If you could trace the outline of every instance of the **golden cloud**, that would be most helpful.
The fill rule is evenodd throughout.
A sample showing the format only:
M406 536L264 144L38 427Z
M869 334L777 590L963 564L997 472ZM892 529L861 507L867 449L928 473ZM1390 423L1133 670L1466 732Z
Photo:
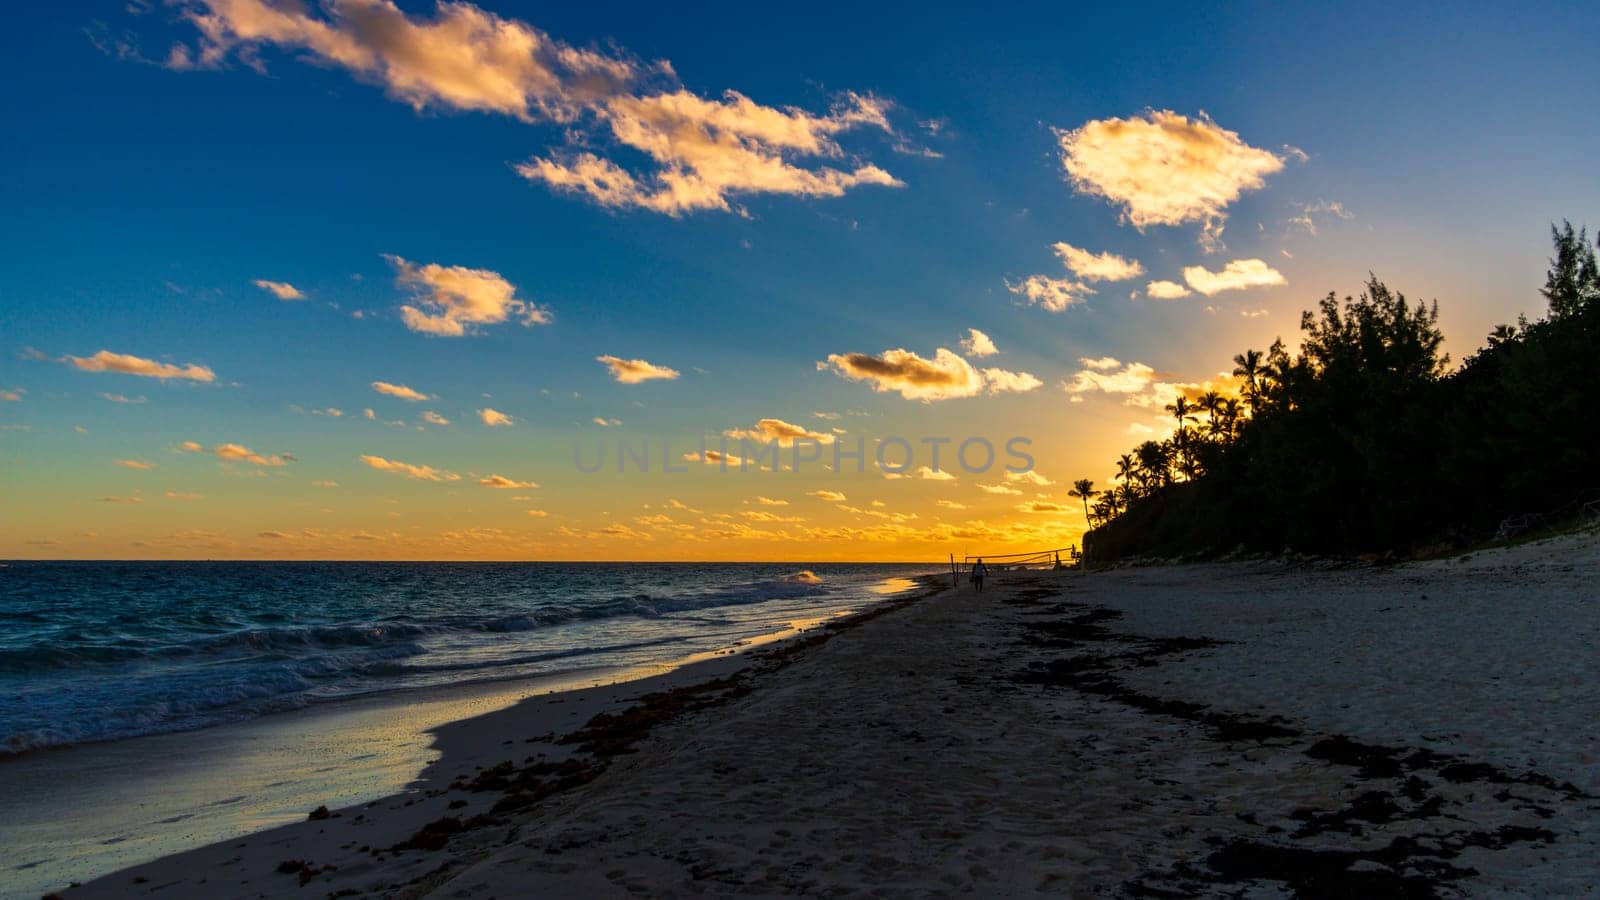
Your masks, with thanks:
M653 364L641 359L630 360L608 355L603 355L595 358L607 367L617 382L625 384L635 384L650 380L673 380L681 376L677 370Z
M278 299L284 301L296 301L305 299L306 295L293 285L286 282L275 281L263 279L257 279L252 282L255 286L272 294Z
M987 392L991 394L1006 392L1027 392L1039 387L1043 384L1037 377L1025 372L1013 372L997 368L986 368L981 370L987 385Z
M389 383L382 381L373 381L371 386L376 392L406 400L410 402L419 402L430 399L429 395L413 389L406 385Z
M0 401L13 402L21 402L27 390L20 388L13 388L6 390L0 390Z
M438 482L459 480L460 476L452 472L441 470L425 465L415 465L374 455L361 455L358 459L373 469L403 475L412 479Z
M156 468L156 464L142 460L128 459L118 459L113 462L116 466L137 470L150 470Z
M294 460L293 456L286 454L264 455L256 453L247 447L233 443L226 443L213 448L213 453L221 459L228 462L247 462L255 465L267 467L281 467Z
M483 424L490 427L506 427L514 424L513 418L501 412L491 408L478 409L478 415Z
M1179 299L1190 295L1190 291L1178 283L1168 280L1158 280L1147 283L1146 292L1151 298L1164 300Z
M446 426L450 424L450 420L435 411L430 410L422 412L421 418L426 422L438 426Z
M758 441L764 443L775 441L781 446L792 446L796 439L808 439L824 444L833 442L834 438L832 434L810 431L800 426L775 418L764 418L759 420L753 429L731 429L725 432L727 437L743 440Z
M1142 275L1145 269L1137 261L1129 260L1109 252L1097 254L1063 242L1053 244L1054 251L1073 274L1086 281L1122 281Z
M844 493L836 491L823 489L812 491L807 493L811 496L830 502L844 502L847 498Z
M1094 391L1117 394L1131 394L1143 391L1158 377L1155 369L1143 363L1133 362L1121 366L1117 359L1108 357L1097 360L1079 359L1085 367L1074 375L1073 380L1064 386L1069 393L1078 394Z
M869 382L876 392L898 391L904 398L927 401L974 396L982 392L1025 391L1038 387L1041 382L1029 373L992 368L979 371L960 356L946 348L937 348L933 359L924 358L913 352L902 349L887 350L877 356L861 353L834 354L816 365L819 370L832 369L847 379Z
M1077 192L1101 197L1122 208L1123 220L1141 230L1150 225L1178 225L1189 222L1207 222L1207 236L1219 236L1226 209L1246 191L1263 188L1265 178L1283 169L1284 158L1245 143L1236 132L1222 128L1202 113L1197 119L1163 109L1128 118L1093 120L1076 129L1057 131L1062 163Z
M973 328L968 328L968 336L960 341L960 345L967 356L972 357L984 357L995 355L999 352L997 347L989 336L980 330Z
M419 266L397 256L385 256L397 270L397 283L414 291L416 305L401 305L402 320L408 329L430 335L457 337L478 332L482 326L500 324L515 316L524 326L549 323L554 319L546 308L516 298L514 285L494 271L431 263Z
M678 87L671 65L665 62L647 65L622 55L575 48L522 21L503 18L467 2L440 3L433 19L409 17L390 0L342 0L321 7L256 0L191 0L181 14L201 33L197 47L177 46L166 60L170 68L218 67L232 54L259 66L258 49L267 44L303 50L317 61L343 67L418 110L431 107L499 113L529 123L550 122L568 125L569 150L532 158L516 167L522 177L614 207L633 207L675 215L696 210L738 210L733 198L758 192L832 198L860 185L901 186L891 174L870 163L833 167L809 162L847 158L836 138L847 130L872 129L894 136L884 100L844 93L826 115L766 106L731 90L712 100ZM594 131L606 133L613 142L650 162L642 170L632 171L587 149Z
M1183 274L1186 282L1197 291L1207 296L1226 291L1287 284L1286 278L1279 272L1273 269L1260 259L1244 259L1231 261L1219 272L1212 272L1201 266L1184 267Z
M527 481L520 481L496 474L492 474L479 480L480 485L496 489L535 489L539 487L538 483Z
M62 360L81 370L91 372L111 372L162 379L181 379L209 383L215 381L215 373L208 367L199 364L173 365L131 355L115 353L108 350L102 350L90 357L65 356Z

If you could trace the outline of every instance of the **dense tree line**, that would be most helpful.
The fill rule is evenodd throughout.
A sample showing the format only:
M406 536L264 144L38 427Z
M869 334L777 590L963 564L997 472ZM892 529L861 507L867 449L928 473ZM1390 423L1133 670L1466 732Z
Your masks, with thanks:
M1436 304L1412 303L1373 277L1359 296L1339 301L1332 293L1301 317L1302 345L1291 355L1280 338L1265 353L1250 349L1233 358L1241 395L1179 395L1167 409L1178 426L1170 440L1144 442L1119 458L1114 486L1100 491L1087 479L1075 483L1071 496L1082 498L1094 529L1085 540L1090 553L1105 559L1132 554L1216 553L1237 548L1334 553L1385 552L1484 539L1508 515L1553 510L1580 498L1600 495L1600 267L1585 231L1568 225L1552 229L1555 249L1543 291L1550 310L1544 319L1496 327L1484 346L1453 372L1442 351Z

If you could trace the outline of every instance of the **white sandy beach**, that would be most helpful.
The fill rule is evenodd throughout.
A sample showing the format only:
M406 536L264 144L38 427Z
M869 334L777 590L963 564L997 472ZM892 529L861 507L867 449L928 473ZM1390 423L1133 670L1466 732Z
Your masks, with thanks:
M1591 533L1443 561L1380 568L1295 566L1265 561L1125 569L1101 573L1000 573L984 594L950 589L756 663L739 679L667 695L589 735L597 755L560 740L596 710L694 680L636 685L589 699L539 698L440 731L441 759L409 793L114 873L63 896L586 896L801 893L822 895L1245 893L1600 894L1600 739L1594 727L1600 546ZM693 678L724 678L741 662L727 661Z

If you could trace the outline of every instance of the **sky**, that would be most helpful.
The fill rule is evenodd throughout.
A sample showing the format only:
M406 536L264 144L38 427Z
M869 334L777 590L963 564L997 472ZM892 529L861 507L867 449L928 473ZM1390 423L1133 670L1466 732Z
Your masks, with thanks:
M18 6L0 43L0 345L0 558L199 558L913 561L1069 546L1087 526L1072 480L1110 484L1117 454L1172 430L1162 409L1178 392L1228 388L1233 354L1297 336L1299 313L1330 292L1357 293L1370 272L1414 299L1438 300L1449 352L1462 360L1496 324L1539 314L1551 221L1600 224L1593 149L1600 141L1600 26L1578 5L1040 4L985 11L885 4L755 11L744 5L434 3L379 0L113 0ZM710 450L740 456L740 438L778 442L782 465L723 465Z

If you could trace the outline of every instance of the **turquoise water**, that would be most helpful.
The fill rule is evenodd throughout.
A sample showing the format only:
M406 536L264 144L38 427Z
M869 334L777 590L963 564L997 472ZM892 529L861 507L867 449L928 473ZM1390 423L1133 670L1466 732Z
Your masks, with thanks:
M860 608L905 585L895 580L937 569L924 565L644 564L65 562L16 561L0 569L0 753L198 728L361 694L454 683L652 664L732 646L795 622Z

